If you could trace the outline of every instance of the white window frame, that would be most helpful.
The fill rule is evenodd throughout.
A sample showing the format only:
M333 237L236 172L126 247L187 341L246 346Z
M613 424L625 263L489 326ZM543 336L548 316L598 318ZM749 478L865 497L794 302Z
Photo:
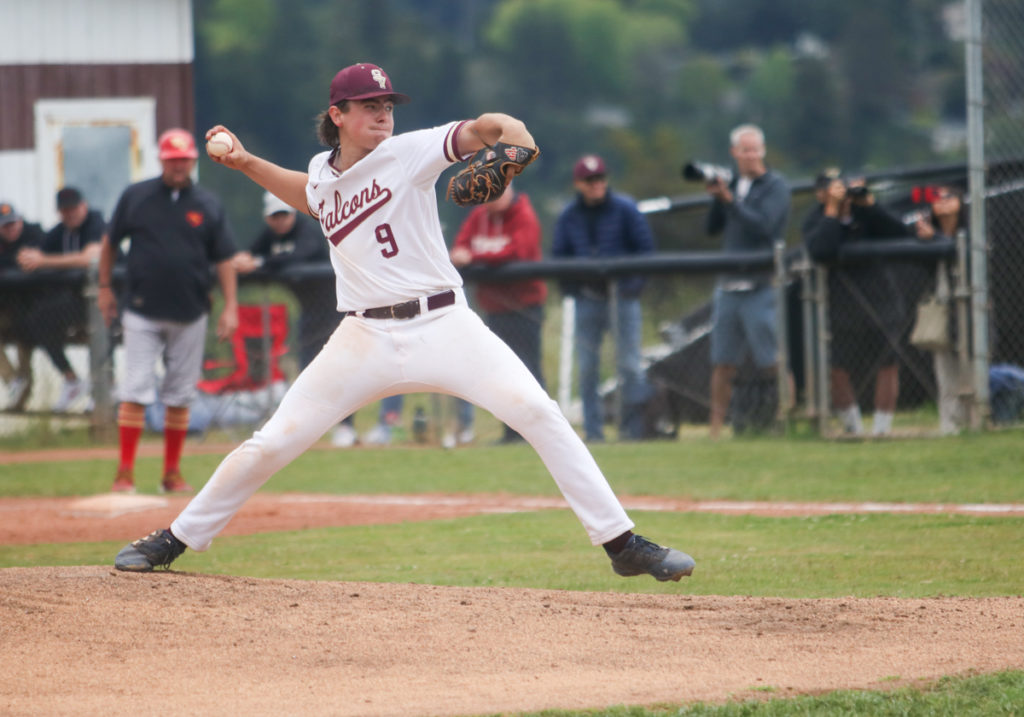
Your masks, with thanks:
M112 126L126 126L130 128L132 137L130 169L132 182L159 174L160 166L156 154L156 100L151 97L107 98L39 99L34 106L35 126L35 144L37 164L37 189L36 206L40 208L40 223L46 228L58 222L54 199L56 191L64 185L62 136L65 127Z

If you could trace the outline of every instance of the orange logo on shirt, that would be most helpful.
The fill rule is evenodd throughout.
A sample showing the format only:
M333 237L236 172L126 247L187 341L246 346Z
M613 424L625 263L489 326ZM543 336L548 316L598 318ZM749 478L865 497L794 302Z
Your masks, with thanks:
M198 228L203 222L204 217L202 213L198 211L188 211L185 215L186 222L193 227Z

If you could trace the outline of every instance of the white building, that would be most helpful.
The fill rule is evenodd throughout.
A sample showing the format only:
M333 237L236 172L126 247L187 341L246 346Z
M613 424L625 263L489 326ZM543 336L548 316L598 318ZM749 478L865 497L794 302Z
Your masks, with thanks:
M54 194L63 186L76 186L107 220L119 195L127 184L159 173L155 141L160 132L174 125L194 130L194 101L192 67L194 55L192 0L0 0L0 25L4 35L0 55L0 201L9 201L29 221L39 222L45 230L57 222Z

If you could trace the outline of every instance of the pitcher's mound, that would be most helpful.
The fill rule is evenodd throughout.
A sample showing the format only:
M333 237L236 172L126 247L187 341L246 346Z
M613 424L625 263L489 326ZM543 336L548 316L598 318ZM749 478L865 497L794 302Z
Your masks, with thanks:
M77 517L101 517L112 518L131 513L155 509L165 508L169 503L166 499L158 496L123 493L107 493L74 500L67 506L67 513Z

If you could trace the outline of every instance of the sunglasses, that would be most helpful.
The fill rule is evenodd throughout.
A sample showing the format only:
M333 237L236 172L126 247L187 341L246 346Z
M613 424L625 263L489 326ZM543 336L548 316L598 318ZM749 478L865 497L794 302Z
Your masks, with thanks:
M926 186L916 186L911 189L911 201L916 204L925 203L932 203L938 200L956 196L950 190L944 187Z

